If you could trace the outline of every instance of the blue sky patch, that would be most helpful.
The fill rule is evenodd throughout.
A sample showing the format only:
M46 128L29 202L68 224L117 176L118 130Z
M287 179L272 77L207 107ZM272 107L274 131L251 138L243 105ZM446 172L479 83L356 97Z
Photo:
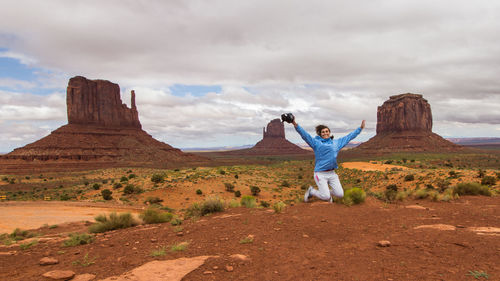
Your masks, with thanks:
M185 96L188 94L198 97L206 95L206 94L211 92L220 93L222 89L221 86L215 85L192 85L176 84L170 87L169 87L173 95L178 96Z

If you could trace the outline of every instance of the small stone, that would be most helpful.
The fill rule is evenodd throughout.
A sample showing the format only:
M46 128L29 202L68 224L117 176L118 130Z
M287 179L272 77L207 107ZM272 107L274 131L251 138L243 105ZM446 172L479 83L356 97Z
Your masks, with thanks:
M124 244L126 245L124 246L129 246L131 244L128 242Z
M306 234L303 234L302 237L304 238L308 238L310 237Z
M203 273L204 275L213 274L213 272L211 271L204 271Z
M456 228L465 228L465 226L461 225L456 225Z
M57 259L49 257L45 257L41 259L40 258L39 264L43 266L48 265L58 264L60 262Z
M149 241L154 242L152 243L159 241L155 238L151 238L151 240Z
M216 270L220 267L217 266L213 266L213 270Z
M391 244L391 242L386 240L380 240L382 241L378 241L377 245L380 247L389 247Z
M0 256L7 256L14 255L18 252L16 251L9 251L7 252L0 252Z
M50 271L43 274L42 276L53 280L69 280L75 276L75 272L67 270L53 270L55 271Z
M249 258L245 255L241 254L234 254L230 256L230 258L237 259L243 261L249 260L247 259Z
M179 236L183 236L183 232L177 232L176 235Z
M233 266L231 266L227 265L226 268L227 273L228 272L232 272L234 270Z

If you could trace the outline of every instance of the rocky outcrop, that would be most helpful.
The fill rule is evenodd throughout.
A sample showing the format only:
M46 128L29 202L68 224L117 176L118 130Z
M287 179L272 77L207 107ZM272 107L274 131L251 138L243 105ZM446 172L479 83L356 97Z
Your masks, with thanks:
M89 80L81 76L77 76L70 79L67 88L67 108L68 124L98 125L104 127L123 127L142 128L138 117L138 113L135 102L135 92L132 90L131 105L131 109L121 102L119 85L106 80Z
M78 76L70 79L67 89L67 104L68 124L57 129L48 136L2 156L2 169L11 171L20 167L26 170L56 170L105 167L112 166L151 166L166 167L179 165L179 163L200 162L206 162L207 158L184 152L165 143L158 141L141 129L135 102L135 94L132 90L131 109L121 102L119 85L103 80L89 80L84 77Z
M416 152L431 152L458 151L464 148L460 146L452 143L432 132L432 115L430 105L421 95L408 93L389 97L391 98L378 107L377 114L377 121L376 136L358 146L357 148L350 150L347 154L359 152L366 153Z
M255 144L252 148L247 149L237 150L226 152L223 154L231 154L254 155L279 155L302 154L312 154L312 151L305 150L287 140L285 136L284 124L278 119L274 119L269 122L265 128L263 128L263 139Z

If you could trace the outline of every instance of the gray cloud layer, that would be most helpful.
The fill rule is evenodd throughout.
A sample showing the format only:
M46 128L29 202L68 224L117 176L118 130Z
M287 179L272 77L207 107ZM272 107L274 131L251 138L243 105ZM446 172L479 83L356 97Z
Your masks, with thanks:
M194 145L201 136L206 144L222 144L251 143L260 138L260 128L282 111L295 111L308 127L323 121L340 132L345 132L358 125L360 119L367 119L373 128L376 121L376 107L391 95L408 92L421 93L432 105L436 132L446 135L468 136L471 132L485 136L500 136L500 80L497 73L500 68L500 1L218 1L4 1L0 15L0 45L25 56L28 63L67 74L107 79L120 84L125 89L136 88L143 126L155 135L178 146ZM192 84L223 85L223 92L202 97L176 97L170 94L167 87L175 83ZM4 125L10 122L11 107L1 107L0 114ZM35 115L45 118L54 114L49 111ZM47 83L61 82L60 78L54 79L47 78ZM18 106L23 104L9 101L10 106ZM19 82L5 80L0 82L14 84Z

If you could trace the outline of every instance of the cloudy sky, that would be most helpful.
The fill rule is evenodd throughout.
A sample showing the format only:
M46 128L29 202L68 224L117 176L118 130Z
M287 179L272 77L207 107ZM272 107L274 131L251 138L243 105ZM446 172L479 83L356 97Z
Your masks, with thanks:
M391 96L408 92L422 94L431 104L434 122L433 131L445 137L500 137L500 1L424 0L317 1L267 0L238 1L230 0L193 1L185 0L154 1L120 0L52 1L3 0L0 12L0 152L7 152L41 138L67 122L65 96L68 78L79 75L92 79L105 79L120 84L123 102L130 104L130 90L136 90L140 120L145 130L156 138L177 147L206 147L254 144L262 138L262 127L284 112L293 112L302 126L312 133L315 124L327 124L338 137L356 128L364 118L368 126L356 140L365 141L374 135L377 107ZM300 142L298 135L287 125L287 138L293 142Z

